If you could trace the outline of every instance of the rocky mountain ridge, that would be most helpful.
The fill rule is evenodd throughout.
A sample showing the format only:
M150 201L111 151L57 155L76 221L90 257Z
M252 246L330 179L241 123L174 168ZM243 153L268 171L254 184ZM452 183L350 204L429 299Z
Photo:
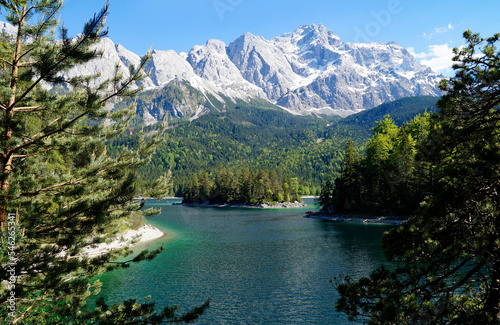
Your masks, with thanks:
M189 53L177 53L172 50L165 51L153 50L151 59L145 70L150 74L143 82L146 90L152 92L175 84L178 90L181 82L196 90L196 96L205 97L205 103L178 98L170 111L156 105L144 105L138 110L144 110L143 115L148 117L148 124L163 119L167 113L174 117L195 117L210 110L222 111L225 102L250 101L254 99L267 101L294 114L307 115L334 115L347 116L400 98L418 96L439 96L440 92L437 86L442 77L427 67L420 65L410 53L396 43L344 43L339 37L322 25L303 25L293 32L279 36L269 40L247 33L227 45L220 40L209 40L204 46L194 46ZM101 79L109 77L118 63L126 76L129 64L139 64L141 57L106 38L99 45L103 51L103 57L85 65L74 68L68 72L69 76L101 72ZM13 27L2 22L1 30L11 34ZM176 92L181 98L194 93L192 89L188 92ZM191 102L197 107L189 107Z

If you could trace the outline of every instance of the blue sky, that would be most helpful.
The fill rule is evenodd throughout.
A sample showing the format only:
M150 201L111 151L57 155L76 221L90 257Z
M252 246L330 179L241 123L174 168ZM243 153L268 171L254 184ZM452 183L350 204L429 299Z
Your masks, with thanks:
M115 43L119 43L137 54L144 54L152 43L154 49L163 50L188 51L195 45L202 45L209 39L219 39L228 44L245 32L262 36L268 39L294 30L302 24L320 23L336 33L342 40L350 42L361 41L389 42L396 41L402 46L414 52L420 62L429 65L435 70L447 75L451 74L450 66L451 48L464 44L462 36L463 31L467 29L478 32L485 37L500 31L500 1L496 0L352 0L348 1L330 0L310 0L306 1L288 0L174 0L110 0L110 13L107 21L110 31L110 37ZM64 0L65 7L61 17L73 35L80 32L84 22L103 6L105 0Z

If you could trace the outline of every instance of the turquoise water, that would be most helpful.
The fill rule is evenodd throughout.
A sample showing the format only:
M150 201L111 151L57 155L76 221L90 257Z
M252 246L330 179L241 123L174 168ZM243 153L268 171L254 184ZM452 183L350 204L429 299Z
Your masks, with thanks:
M142 299L149 294L159 307L179 304L181 312L201 304L210 296L211 306L195 324L351 324L343 314L336 313L334 306L338 295L329 280L341 274L348 274L353 277L366 275L383 261L383 254L380 248L380 238L389 226L337 223L303 218L306 211L315 207L295 209L230 209L181 207L158 201L150 201L146 205L162 207L162 214L149 220L151 224L169 233L163 238L147 243L146 247L156 248L163 243L166 250L153 261L140 263L125 270L114 271L100 277L104 284L101 294L109 302L118 302L130 298Z

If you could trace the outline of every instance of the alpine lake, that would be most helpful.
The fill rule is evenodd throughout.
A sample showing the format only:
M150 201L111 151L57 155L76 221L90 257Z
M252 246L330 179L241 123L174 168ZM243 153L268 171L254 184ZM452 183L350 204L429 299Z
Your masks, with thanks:
M162 209L162 213L147 221L167 234L161 238L135 246L135 252L146 248L155 249L163 244L165 250L152 261L134 264L128 269L112 271L99 277L104 284L100 293L89 300L91 306L98 296L105 297L108 305L132 298L142 302L149 294L159 310L168 305L179 305L179 313L183 313L196 306L201 305L210 297L210 306L194 324L358 324L348 320L346 315L334 311L338 293L329 281L344 274L356 278L367 275L385 261L380 242L383 233L393 226L384 225L329 222L305 217L306 211L316 209L313 199L304 199L308 206L303 208L281 209L187 207L173 204L181 201L174 199L166 201L147 200L145 208L154 206Z

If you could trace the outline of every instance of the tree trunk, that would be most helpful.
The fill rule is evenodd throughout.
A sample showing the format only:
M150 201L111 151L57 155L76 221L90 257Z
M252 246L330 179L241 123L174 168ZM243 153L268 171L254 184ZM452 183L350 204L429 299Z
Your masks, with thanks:
M492 315L495 321L500 321L500 260L498 257L494 264L492 273L491 278L491 287L485 303L484 309L486 313Z
M18 83L18 79L20 62L19 62L21 54L23 37L22 30L25 22L26 8L24 4L18 25L16 44L12 60L12 72L10 86L10 90L11 92L5 115L5 132L4 137L6 145L2 154L2 180L0 186L0 228L4 229L8 211L7 212L7 207L9 200L7 193L9 189L9 177L12 170L13 153L13 149L10 144L13 134L14 109L16 102L16 95Z

